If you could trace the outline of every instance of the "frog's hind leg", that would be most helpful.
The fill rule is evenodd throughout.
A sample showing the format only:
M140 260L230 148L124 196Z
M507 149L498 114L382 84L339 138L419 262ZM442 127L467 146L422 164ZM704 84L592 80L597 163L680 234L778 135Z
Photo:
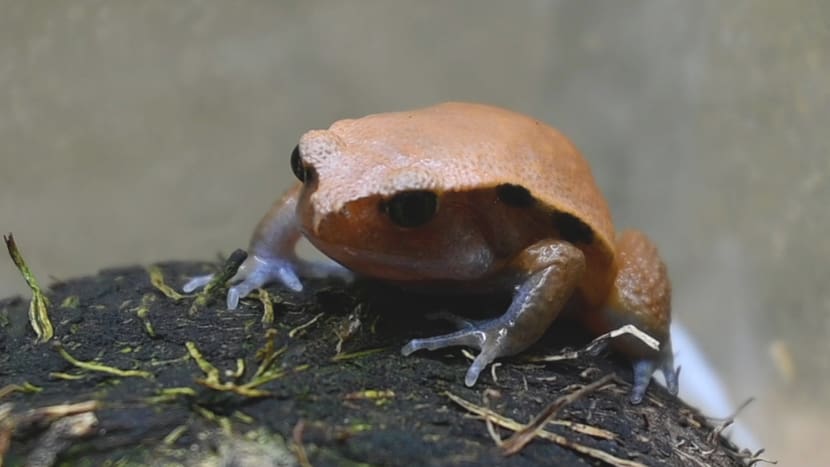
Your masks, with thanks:
M525 250L510 264L510 269L521 284L514 296L511 305L503 315L492 320L480 321L454 320L461 329L453 333L435 337L411 340L402 350L404 356L423 349L432 350L454 346L465 346L477 348L481 351L467 371L464 382L468 386L474 385L480 373L497 358L515 354L527 348L539 339L558 315L585 273L585 257L579 249L567 242L556 240L546 240L535 244Z
M632 324L642 331L657 339L660 343L659 351L652 350L634 336L626 335L616 338L611 345L633 360L634 380L630 398L633 403L641 403L654 371L661 371L666 381L667 389L674 395L678 390L678 376L674 367L669 328L671 316L671 289L666 267L654 245L646 235L639 231L629 230L619 235L616 244L618 256L618 270L614 285L604 308L597 313L587 315L588 324L596 333L604 333L627 324Z

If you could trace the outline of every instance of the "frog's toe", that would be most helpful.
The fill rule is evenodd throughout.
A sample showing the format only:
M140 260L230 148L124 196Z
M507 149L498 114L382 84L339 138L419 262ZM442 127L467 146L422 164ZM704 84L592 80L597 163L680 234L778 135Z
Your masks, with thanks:
M413 339L400 350L405 357L419 350L436 350L448 347L459 346L463 346L480 348L484 337L478 332L472 332L468 330L463 330L445 335L427 338Z
M672 361L668 363L664 362L660 369L660 370L664 377L666 385L667 390L673 395L677 395L679 391L679 379L680 367L675 368Z
M480 352L466 373L465 382L466 386L473 386L484 369L497 358L515 353L514 342L509 336L503 323L499 320L480 322L469 321L458 318L456 324L464 328L458 331L440 336L411 340L401 351L403 355L407 356L419 350L435 350L448 347L461 346L477 348ZM441 317L447 319L446 315Z
M496 348L492 346L483 349L474 360L465 375L465 384L468 388L474 386L481 372L499 356Z
M206 274L208 275L197 276L192 278L182 286L182 291L185 293L189 293L193 292L198 289L203 287L209 283L213 278L215 274Z
M631 403L636 404L641 403L655 371L660 371L664 377L667 389L671 394L677 395L679 387L678 382L679 370L674 367L673 359L670 353L667 355L662 355L656 358L642 358L634 361L633 366L633 384L630 396Z
M240 299L245 297L255 290L273 282L278 282L293 291L301 291L303 286L296 272L295 261L273 258L264 258L256 256L250 256L240 267L236 274L228 281L236 284L229 289L227 297L227 307L232 310L237 308Z
M630 395L630 402L634 404L638 404L642 402L646 391L649 385L657 363L649 359L643 359L634 362L633 367L633 383Z
M254 284L246 281L229 288L227 295L226 303L228 310L234 310L238 307L239 301L241 298L245 297L258 287Z
M293 291L298 292L303 290L303 286L292 263L287 262L283 262L283 264L275 265L270 266L274 269L269 275L269 279L273 277L285 286ZM263 285L270 280L265 280L267 281L259 286Z

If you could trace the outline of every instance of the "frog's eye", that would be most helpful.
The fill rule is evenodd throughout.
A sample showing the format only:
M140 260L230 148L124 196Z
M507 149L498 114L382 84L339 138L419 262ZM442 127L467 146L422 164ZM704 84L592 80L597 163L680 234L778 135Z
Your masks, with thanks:
M435 193L424 190L408 191L400 193L381 203L381 211L388 215L392 222L401 227L412 228L420 226L432 219L436 212L437 208L437 197Z
M305 182L307 177L307 173L306 168L300 156L299 145L296 145L291 154L290 161L291 168L294 174L300 182Z

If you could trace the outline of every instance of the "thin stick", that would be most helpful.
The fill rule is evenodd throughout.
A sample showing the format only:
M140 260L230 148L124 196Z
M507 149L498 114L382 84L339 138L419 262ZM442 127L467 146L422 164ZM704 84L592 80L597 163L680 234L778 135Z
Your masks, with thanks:
M586 394L594 391L604 386L615 379L615 374L608 374L602 378L575 391L560 397L550 404L539 414L523 429L517 432L502 444L502 448L505 455L512 455L522 450L544 427L563 407L577 400Z

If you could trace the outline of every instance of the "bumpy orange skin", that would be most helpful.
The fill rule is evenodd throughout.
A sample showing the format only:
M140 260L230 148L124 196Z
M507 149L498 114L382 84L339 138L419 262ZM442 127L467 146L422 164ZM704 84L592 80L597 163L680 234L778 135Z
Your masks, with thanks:
M371 250L379 237L398 241L399 235L389 229L383 234L376 233L385 226L382 218L370 228L375 210L373 205L358 225L338 218L344 206L372 197L386 197L402 191L423 189L452 194L470 211L481 205L482 192L506 184L525 187L538 203L534 209L549 215L553 211L569 214L589 227L594 237L590 243L577 245L586 254L587 271L580 288L590 306L599 307L604 303L616 274L614 228L606 201L596 185L589 165L572 143L556 129L528 116L493 106L453 102L411 111L378 114L336 122L327 130L311 130L301 138L300 147L304 160L317 171L319 183L300 204L306 237L328 243L347 243L360 249ZM522 223L524 238L514 243L506 256L515 255L535 239L561 236L552 222L527 222L527 214L493 212L482 216L481 227ZM440 237L440 229L418 231L428 249L433 230ZM352 216L363 207L347 207ZM356 237L346 242L337 239L351 234ZM488 208L498 209L498 203L487 203ZM319 224L324 220L331 224L327 228ZM363 236L369 230L376 234Z
M513 302L501 317L485 322L468 323L463 330L443 336L413 340L403 348L404 353L460 345L481 349L464 381L471 386L485 366L498 357L518 353L536 341L569 303L596 334L631 323L660 340L662 347L658 352L629 337L615 342L634 362L633 402L640 402L654 370L665 373L670 390L677 391L669 336L671 289L666 268L652 242L639 231L627 231L616 237L607 203L596 185L588 163L570 141L557 130L533 118L497 107L467 103L447 103L425 108L338 121L327 130L312 130L303 135L291 157L293 171L302 180L276 203L258 225L251 240L250 255L237 274L228 295L229 309L256 288L275 280L298 292L303 287L298 277L338 272L300 259L293 250L302 235L326 255L359 275L411 285L466 290L502 288L513 292ZM426 218L411 225L394 218L388 204L413 194L430 199ZM192 289L207 282L200 277L185 286Z

